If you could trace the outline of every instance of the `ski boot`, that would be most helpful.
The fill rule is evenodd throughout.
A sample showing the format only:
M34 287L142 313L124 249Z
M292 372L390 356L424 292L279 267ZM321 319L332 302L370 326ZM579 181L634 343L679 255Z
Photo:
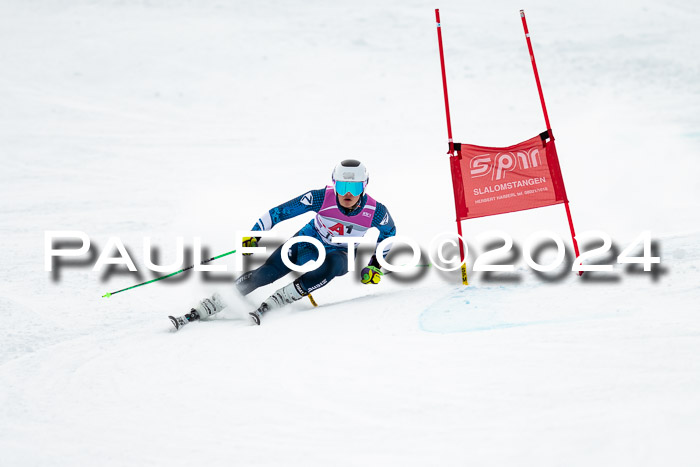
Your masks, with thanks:
M195 320L205 319L221 311L226 306L218 293L214 293L211 298L205 298L196 306L189 311L191 312L179 317L168 316L177 331L178 329Z
M278 290L265 300L259 307L259 308L249 313L254 324L260 325L262 314L269 310L281 308L286 305L295 301L299 300L308 293L304 291L297 280Z

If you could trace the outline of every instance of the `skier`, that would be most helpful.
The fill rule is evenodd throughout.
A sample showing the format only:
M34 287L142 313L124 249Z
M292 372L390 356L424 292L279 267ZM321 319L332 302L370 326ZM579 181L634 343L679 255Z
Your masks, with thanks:
M326 253L325 261L315 270L305 273L292 282L276 291L255 310L249 313L254 323L259 325L263 313L296 301L313 291L326 285L334 278L348 273L347 244L331 243L334 237L363 237L371 226L379 230L378 242L395 235L396 231L393 220L385 206L365 193L369 178L365 165L356 160L348 159L335 166L332 176L333 185L306 193L267 211L255 224L251 231L268 231L278 223L310 211L317 212L316 216L294 235L312 237L321 241ZM281 246L258 268L242 275L234 282L239 292L245 295L286 275L292 271L282 261ZM188 322L213 315L226 306L216 292L211 298L206 298L188 314L178 318L170 317L177 329ZM293 245L289 250L289 258L292 263L299 265L318 259L318 252L315 246L305 241ZM383 274L374 254L369 263L361 272L361 283L366 284L378 284ZM243 247L256 247L260 237L244 237L242 243ZM389 247L382 254L388 253Z

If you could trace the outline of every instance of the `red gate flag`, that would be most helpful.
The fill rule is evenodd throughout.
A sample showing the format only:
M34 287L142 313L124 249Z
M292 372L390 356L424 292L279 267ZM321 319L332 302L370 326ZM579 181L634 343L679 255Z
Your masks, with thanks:
M546 131L530 139L510 147L496 148L454 143L454 151L450 159L455 202L457 215L457 221L542 207L568 202L553 138L550 131Z
M469 219L525 210L564 203L575 253L579 258L579 251L570 210L554 142L524 11L520 10L522 23L547 130L531 139L510 147L496 148L453 143L452 134L440 17L438 8L435 12L446 116L450 162L456 212L457 233L462 238L461 220ZM463 285L468 285L463 244L459 242L460 252Z

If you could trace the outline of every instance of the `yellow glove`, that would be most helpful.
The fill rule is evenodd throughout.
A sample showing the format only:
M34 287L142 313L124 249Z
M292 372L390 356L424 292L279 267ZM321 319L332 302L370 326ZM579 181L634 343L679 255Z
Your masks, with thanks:
M256 237L243 237L242 240L242 247L257 247L258 238ZM242 254L246 256L248 255L252 255L252 253L244 253Z
M368 266L363 268L361 272L361 282L364 284L378 284L383 274L377 267L372 266Z

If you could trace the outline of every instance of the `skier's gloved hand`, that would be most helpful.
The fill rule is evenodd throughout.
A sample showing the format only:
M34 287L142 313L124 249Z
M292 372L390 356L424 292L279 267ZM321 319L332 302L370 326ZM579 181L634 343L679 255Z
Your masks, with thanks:
M362 269L361 274L361 282L364 284L378 284L380 281L383 274L378 267L372 266L371 265Z
M257 247L257 245L259 238L257 237L243 237L242 240L242 247ZM244 256L252 255L252 253L243 253Z

